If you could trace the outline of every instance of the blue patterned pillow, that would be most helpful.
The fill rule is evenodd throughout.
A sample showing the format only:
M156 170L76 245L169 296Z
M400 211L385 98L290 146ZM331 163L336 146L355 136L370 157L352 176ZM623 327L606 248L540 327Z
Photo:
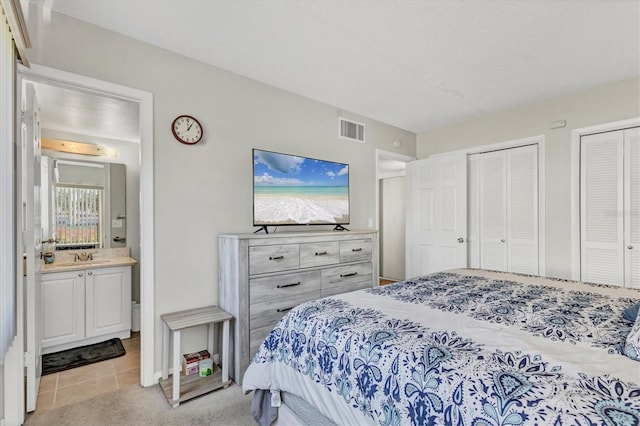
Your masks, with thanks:
M636 317L635 322L626 340L624 351L624 355L625 355L632 359L640 361L640 311Z
M635 321L636 318L640 309L640 302L637 303L624 310L623 317L625 319L629 321Z

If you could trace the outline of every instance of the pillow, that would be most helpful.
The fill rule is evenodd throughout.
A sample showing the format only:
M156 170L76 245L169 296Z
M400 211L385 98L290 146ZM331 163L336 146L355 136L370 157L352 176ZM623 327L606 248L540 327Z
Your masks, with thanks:
M640 309L640 302L637 303L624 310L623 317L625 319L629 321L635 321L636 318Z
M640 361L640 314L638 314L635 319L635 322L629 334L626 339L626 342L623 353L630 358L635 360Z

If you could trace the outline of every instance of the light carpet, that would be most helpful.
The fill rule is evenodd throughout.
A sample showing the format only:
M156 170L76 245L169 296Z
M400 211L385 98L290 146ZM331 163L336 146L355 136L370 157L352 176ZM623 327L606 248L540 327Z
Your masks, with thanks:
M158 385L146 388L135 386L98 396L88 400L54 409L37 412L27 415L25 426L47 425L66 426L105 426L112 425L127 426L164 425L168 426L225 425L244 425L248 426L256 424L250 414L250 409L252 393L244 396L240 386L234 385L181 403L179 407L172 408Z

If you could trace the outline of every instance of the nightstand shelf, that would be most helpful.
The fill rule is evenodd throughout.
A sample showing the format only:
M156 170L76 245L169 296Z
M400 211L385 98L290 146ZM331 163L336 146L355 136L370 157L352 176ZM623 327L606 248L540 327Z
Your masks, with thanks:
M199 396L206 393L211 392L229 385L231 381L222 379L222 370L217 367L212 375L205 377L201 377L197 374L186 376L180 373L179 399L176 401L173 400L173 376L170 377L165 380L161 380L159 383L168 401L173 404L182 402Z
M172 407L177 407L181 402L227 386L232 383L229 379L229 332L230 322L233 316L215 305L206 307L170 313L161 315L163 326L162 379L159 384ZM195 374L187 376L180 374L181 364L181 330L192 327L208 325L208 350L213 355L213 343L215 339L215 326L222 322L222 344L220 348L221 358L221 364L220 369L215 368L213 374L205 378ZM169 343L171 335L173 335L173 376L169 378L168 370L169 362Z

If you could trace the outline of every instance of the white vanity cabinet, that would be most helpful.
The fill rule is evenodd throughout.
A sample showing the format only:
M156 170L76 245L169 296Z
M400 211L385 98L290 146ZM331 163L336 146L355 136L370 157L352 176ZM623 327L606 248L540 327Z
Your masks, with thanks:
M236 383L241 384L242 376L255 352L276 323L293 307L303 302L361 289L378 286L377 232L352 230L343 232L306 232L278 233L265 235L249 234L228 234L219 236L219 306L234 316L231 335L232 365L232 376Z
M42 310L43 325L42 332L42 345L43 349L81 340L85 338L85 271L71 271L46 274L42 274Z
M115 337L126 338L130 337L131 319L131 266L119 266L116 267L97 268L42 274L43 337L42 342L43 353L49 353L106 340Z

